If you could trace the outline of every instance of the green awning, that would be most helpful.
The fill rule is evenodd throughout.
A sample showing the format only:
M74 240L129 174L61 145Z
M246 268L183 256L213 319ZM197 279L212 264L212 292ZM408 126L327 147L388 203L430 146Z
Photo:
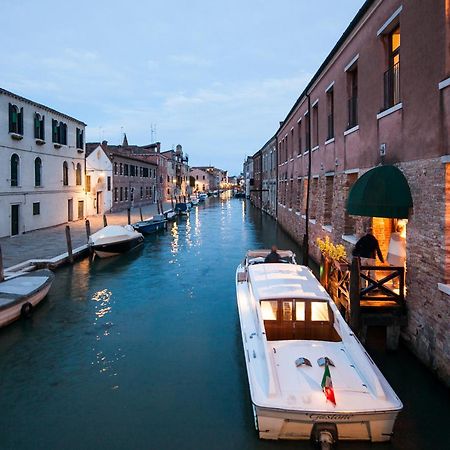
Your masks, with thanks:
M363 175L355 182L350 191L347 202L347 214L354 215L372 217L399 218L408 218L409 212L413 205L411 194L407 180L401 171L396 166L379 166L370 170Z

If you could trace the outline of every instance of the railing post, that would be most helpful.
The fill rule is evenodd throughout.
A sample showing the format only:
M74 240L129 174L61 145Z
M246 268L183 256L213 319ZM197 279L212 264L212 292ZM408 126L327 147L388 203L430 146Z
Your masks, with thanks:
M358 334L360 325L360 257L353 257L351 265L350 280L350 316L349 318L350 326L355 333Z

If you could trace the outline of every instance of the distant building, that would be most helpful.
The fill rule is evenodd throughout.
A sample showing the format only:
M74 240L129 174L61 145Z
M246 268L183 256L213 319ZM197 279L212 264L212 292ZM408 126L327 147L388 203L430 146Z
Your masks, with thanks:
M111 146L104 140L102 144L96 143L87 144L86 173L86 190L88 197L89 213L94 214L101 214L108 211L114 212L133 207L139 207L154 203L157 199L157 165L131 153L130 149L125 146Z
M167 159L167 173L166 196L168 199L181 196L187 196L191 194L191 189L189 185L189 168L188 163L189 159L187 154L184 154L181 145L177 145L175 150L171 150L162 152L160 153Z
M253 187L254 182L253 173L253 160L252 156L248 156L244 162L243 167L243 174L245 182L245 194L247 198L250 198L250 191Z
M85 218L84 174L84 147L85 123L53 109L0 88L0 144L2 148L0 171L0 237L10 236L75 220Z
M277 201L277 163L276 140L276 136L274 136L261 148L262 168L261 180L262 190L261 195L262 205L262 209L273 217L276 217Z
M192 167L190 170L190 175L194 180L194 192L209 192L214 182L214 175L207 171L201 169L197 167Z

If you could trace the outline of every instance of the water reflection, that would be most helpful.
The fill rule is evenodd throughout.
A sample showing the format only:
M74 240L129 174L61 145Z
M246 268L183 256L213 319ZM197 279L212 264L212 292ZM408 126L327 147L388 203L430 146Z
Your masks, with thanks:
M177 222L174 222L171 229L172 240L171 241L171 253L174 254L178 253L178 248L179 234Z

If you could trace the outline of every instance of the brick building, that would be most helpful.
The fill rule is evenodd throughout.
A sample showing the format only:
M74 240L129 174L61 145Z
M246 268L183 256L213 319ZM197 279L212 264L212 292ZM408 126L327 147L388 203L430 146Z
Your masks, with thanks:
M258 150L252 157L253 163L253 177L250 189L250 199L254 205L258 207L258 208L262 208L262 150Z
M262 188L261 196L262 202L262 209L273 217L276 217L277 203L277 155L276 151L277 147L276 142L276 136L274 136L261 148L262 166L261 182Z
M368 225L373 226L385 258L392 233L401 225L406 243L407 325L401 333L413 351L445 380L450 381L450 334L447 329L450 318L450 219L448 213L450 202L450 160L448 140L450 121L450 0L423 2L392 0L367 0L291 109L276 134L278 155L278 221L298 242L302 242L306 223L306 197L308 186L308 162L311 157L309 221L309 245L311 256L318 260L320 253L315 243L317 237L329 236L335 243L343 243L349 253ZM354 195L370 177L369 190L359 205L355 205ZM375 205L369 202L384 193L387 203ZM406 186L407 193L400 192L400 186Z

